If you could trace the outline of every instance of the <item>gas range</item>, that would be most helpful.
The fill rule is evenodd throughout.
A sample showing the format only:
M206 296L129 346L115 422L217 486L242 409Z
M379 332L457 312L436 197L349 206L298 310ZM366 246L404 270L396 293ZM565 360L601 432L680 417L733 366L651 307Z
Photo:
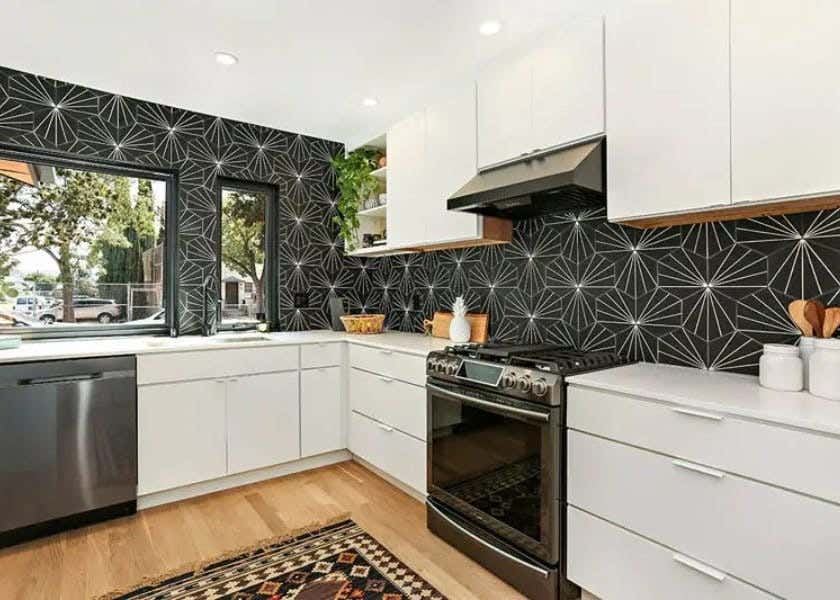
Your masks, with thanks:
M626 364L627 360L613 352L593 352L577 350L555 344L506 344L494 343L453 345L443 350L430 353L427 359L427 376L432 379L462 385L471 386L516 398L556 407L562 403L565 378L575 374Z

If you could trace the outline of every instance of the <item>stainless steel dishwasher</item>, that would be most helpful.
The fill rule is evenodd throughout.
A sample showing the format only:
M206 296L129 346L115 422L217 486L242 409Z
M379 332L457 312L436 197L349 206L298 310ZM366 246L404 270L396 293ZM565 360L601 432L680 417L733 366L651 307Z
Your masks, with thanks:
M136 511L137 461L137 403L135 358L131 356L11 364L0 366L0 547Z

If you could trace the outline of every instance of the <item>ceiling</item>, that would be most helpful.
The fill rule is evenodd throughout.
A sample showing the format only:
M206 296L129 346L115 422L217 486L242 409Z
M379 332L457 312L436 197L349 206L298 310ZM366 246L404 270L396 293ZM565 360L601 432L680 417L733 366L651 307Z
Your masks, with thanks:
M6 26L0 39L0 65L133 97L291 131L351 143L379 133L390 124L423 105L445 82L473 73L477 65L557 21L568 9L568 2L555 0L242 0L3 0L3 14L14 14L14 26ZM479 24L491 18L502 22L502 32L489 38L478 34ZM226 68L214 62L215 51L233 52L241 62ZM365 97L378 99L376 108L361 105Z

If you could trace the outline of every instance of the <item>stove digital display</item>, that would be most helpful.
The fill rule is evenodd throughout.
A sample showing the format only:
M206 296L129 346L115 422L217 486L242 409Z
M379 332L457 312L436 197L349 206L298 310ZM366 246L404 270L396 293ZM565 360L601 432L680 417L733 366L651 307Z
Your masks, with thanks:
M481 383L492 385L498 385L504 367L466 360L463 363L459 376L465 379Z

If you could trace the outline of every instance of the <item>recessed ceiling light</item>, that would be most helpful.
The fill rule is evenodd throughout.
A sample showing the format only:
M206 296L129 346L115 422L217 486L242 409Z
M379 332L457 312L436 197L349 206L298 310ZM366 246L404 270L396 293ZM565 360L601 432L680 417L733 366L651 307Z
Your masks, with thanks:
M216 62L222 65L227 66L231 66L236 64L240 61L236 56L230 53L226 52L216 52L215 55Z
M497 34L501 29L501 23L496 20L489 20L482 23L479 28L480 33L485 36L491 36Z
M374 107L378 105L378 100L376 99L371 97L367 97L362 100L362 102L363 106L368 107Z

